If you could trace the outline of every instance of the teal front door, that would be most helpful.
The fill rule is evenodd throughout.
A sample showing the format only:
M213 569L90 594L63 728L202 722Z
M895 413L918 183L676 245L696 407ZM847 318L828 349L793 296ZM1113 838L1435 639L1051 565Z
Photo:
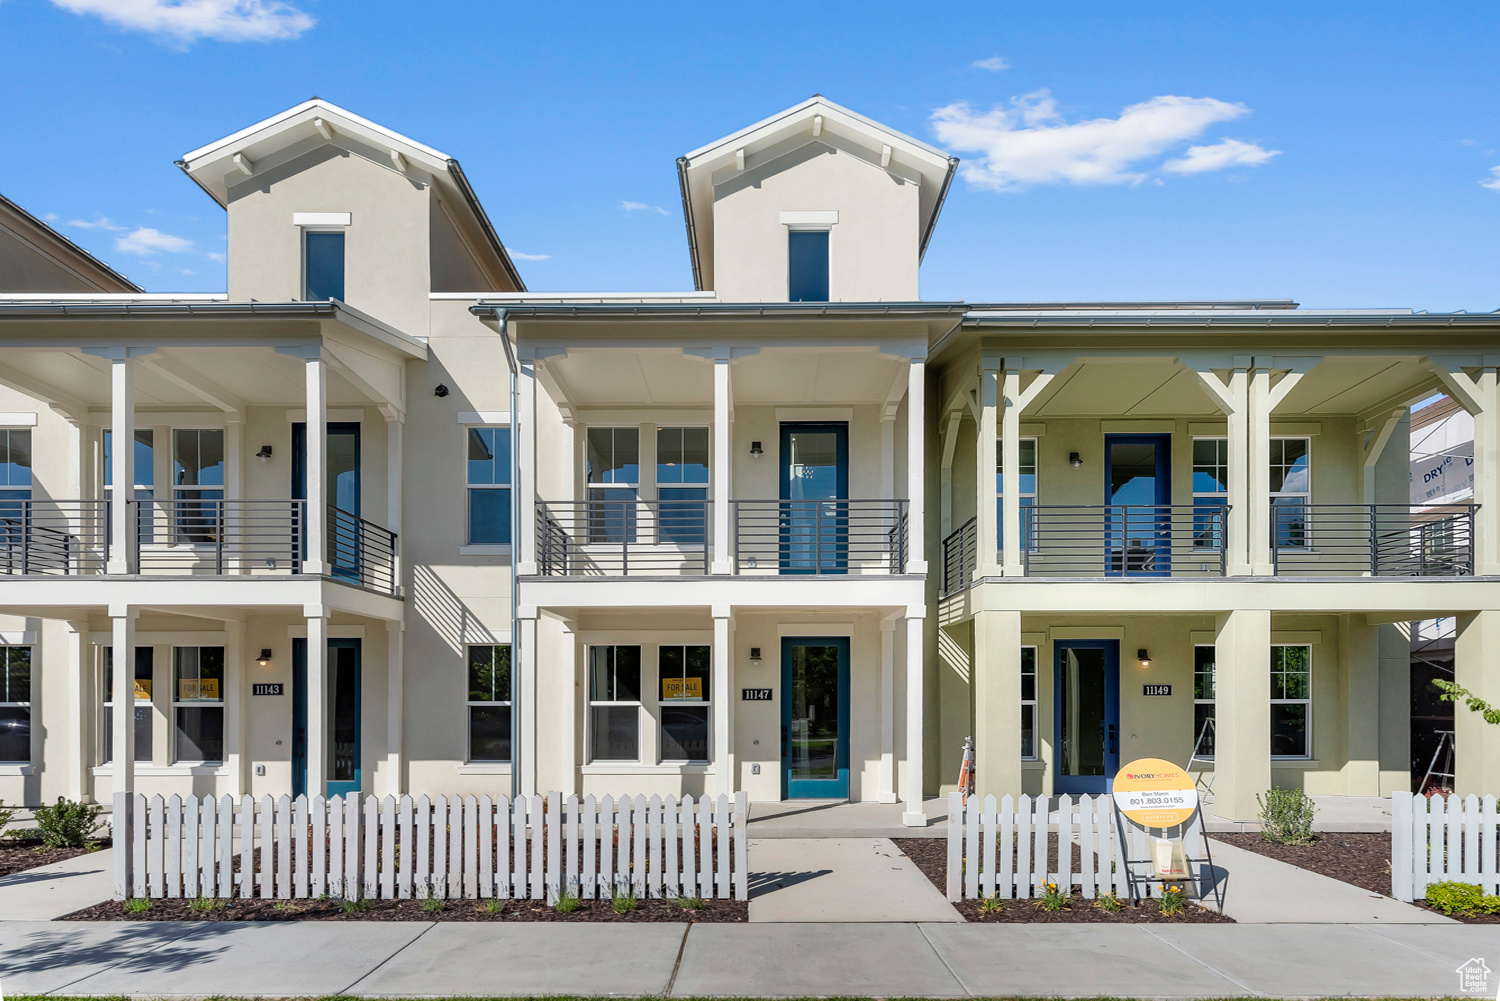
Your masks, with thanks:
M784 798L847 798L849 793L849 672L850 640L846 637L790 637L782 639L782 701L783 747L782 790Z
M328 640L326 697L327 705L326 746L323 750L327 767L326 789L311 792L331 797L361 792L362 779L361 756L361 640L340 638ZM308 747L307 704L307 639L297 638L292 641L293 707L292 761L293 765L293 796L307 794Z

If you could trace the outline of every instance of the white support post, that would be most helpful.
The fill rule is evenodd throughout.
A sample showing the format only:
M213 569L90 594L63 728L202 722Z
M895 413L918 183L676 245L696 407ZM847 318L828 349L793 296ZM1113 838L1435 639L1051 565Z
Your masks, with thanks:
M1247 557L1249 550L1249 521L1253 514L1250 502L1250 486L1247 480L1247 455L1249 439L1249 357L1236 357L1227 371L1227 383L1214 370L1214 359L1183 359L1184 363L1197 377L1201 386L1225 415L1227 454L1226 491L1229 508L1225 520L1224 536L1226 573L1231 576L1244 576L1252 571Z
M1003 374L1002 395L1000 466L1000 482L1002 490L1000 534L1002 572L1003 576L1021 576L1023 572L1019 479L1020 409L1018 403L1020 396L1020 371L1009 367Z
M1215 643L1216 731L1216 752L1212 811L1223 820L1252 821L1258 816L1257 796L1271 788L1270 681L1271 612L1263 609L1240 609L1218 614Z
M999 437L999 361L986 359L980 374L978 397L979 406L976 465L977 496L976 501L976 544L977 554L974 579L1001 576L1000 534L996 492L995 468Z
M114 489L110 510L111 543L107 569L109 574L129 574L132 569L131 555L135 538L131 503L135 481L134 454L134 364L129 348L118 351L119 357L111 357L111 433L112 439L111 476Z
M398 589L402 586L403 577L401 551L403 499L404 414L393 410L385 412L387 436L387 528L398 536L393 561L392 574L394 583Z
M238 545L230 546L229 541L240 538L240 520L237 505L229 503L243 498L243 413L225 414L224 455L224 500L222 521L226 544L225 549L235 554L225 561L225 570L237 574L245 573L248 568Z
M713 605L712 610L713 622L712 681L711 702L713 715L715 794L733 796L736 790L735 760L732 729L733 700L732 685L733 650L731 641L732 607L727 605Z
M321 576L330 571L327 562L328 540L327 455L327 389L326 382L327 364L319 351L305 359L306 431L305 438L306 472L306 553L303 565L303 574ZM322 785L314 786L309 779L310 794L321 794ZM309 650L309 667L313 655Z
M1249 374L1248 391L1248 446L1246 450L1247 468L1248 559L1251 574L1258 576L1270 576L1273 572L1271 545L1270 442L1271 393L1269 359L1257 357Z
M228 771L228 794L238 797L247 789L246 769L246 727L244 669L246 659L244 647L245 623L237 620L225 620L224 625L226 636L224 690L223 694L224 714L224 763Z
M140 609L126 605L110 605L109 610L112 628L112 696L114 717L112 759L113 773L113 792L131 794L135 791L134 725L135 711L134 682L134 661L136 621Z
M926 412L925 394L926 382L925 357L911 359L909 364L907 398L907 447L906 458L907 480L907 558L904 571L909 574L924 574L928 571L925 550L926 533L925 502L926 471L925 466Z
M397 619L386 621L387 637L387 759L386 766L390 774L386 784L387 794L398 797L405 791L403 754L404 738L404 620Z
M897 803L895 776L894 678L895 672L895 640L894 633L897 617L893 616L880 620L880 638L881 650L880 783L878 793L878 802L886 804Z
M74 717L75 725L70 737L70 763L67 775L67 794L70 799L78 801L84 798L91 763L87 750L89 743L86 737L90 715L82 711L82 707L91 704L98 705L101 699L92 695L91 672L93 647L89 640L89 622L85 619L65 621L69 667L68 680L68 705L79 707Z
M1368 505L1377 503L1376 475L1378 464L1400 421L1407 413L1406 407L1392 411L1370 428L1370 439L1362 448L1363 466L1362 495L1361 503Z
M1489 354L1474 358L1424 358L1424 364L1439 377L1448 393L1474 418L1474 491L1475 517L1474 534L1475 574L1485 576L1500 575L1500 369L1500 355Z
M522 483L512 485L512 502L518 506L521 539L512 541L512 557L516 562L517 574L534 576L538 571L536 532L537 474L538 466L536 450L536 371L539 363L533 350L520 348L517 361L517 413L511 416L512 444L516 448Z
M1019 796L1022 792L1021 723L1021 658L1022 644L1020 611L984 608L976 611L973 620L972 682L974 691L976 790L980 796Z
M924 808L923 794L924 744L924 623L925 607L913 606L907 610L906 622L906 745L907 771L902 783L902 796L905 805L902 821L904 826L925 827L927 823Z
M895 499L895 444L894 440L896 415L892 413L882 413L881 422L881 496L886 499Z
M536 752L537 746L537 633L538 610L533 606L521 606L519 610L519 623L521 634L521 647L517 675L520 691L520 733L513 736L514 758L520 759L512 765L519 768L521 795L531 796L536 794L538 775Z
M328 607L320 605L308 605L304 607L307 628L306 673L307 793L309 797L326 795L328 770Z
M732 393L730 359L726 351L724 357L712 358L714 395L712 472L713 484L712 502L713 520L713 553L711 571L715 574L732 574L735 568L732 532L732 458L733 454L732 433Z

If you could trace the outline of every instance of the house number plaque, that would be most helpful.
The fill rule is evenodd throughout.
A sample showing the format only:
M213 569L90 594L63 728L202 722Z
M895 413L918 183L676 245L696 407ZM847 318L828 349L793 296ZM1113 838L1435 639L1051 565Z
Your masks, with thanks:
M747 701L772 701L772 688L744 688L742 691L742 700Z
M1172 695L1172 684L1143 684L1143 696L1151 697L1168 696Z

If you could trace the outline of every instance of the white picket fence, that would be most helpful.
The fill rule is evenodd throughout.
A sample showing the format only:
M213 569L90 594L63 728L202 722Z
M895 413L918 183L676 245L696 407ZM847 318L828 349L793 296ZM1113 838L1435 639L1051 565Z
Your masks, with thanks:
M220 897L385 899L440 898L556 899L566 891L588 900L632 893L638 898L687 897L747 899L746 793L732 797L566 797L556 793L508 800L505 796L336 797L171 797L117 794L114 803L115 897Z
M1409 902L1424 897L1430 883L1454 881L1480 885L1488 894L1500 893L1500 861L1497 857L1497 830L1500 826L1495 796L1419 796L1400 791L1392 795L1392 897Z
M1129 896L1126 868L1115 821L1113 801L1109 795L1049 798L1023 795L1017 800L1008 795L997 801L994 796L970 797L966 808L959 793L950 793L947 836L947 897L953 901L998 895L1002 899L1041 896L1044 884L1051 882L1068 892L1078 886L1086 899L1114 891L1123 899ZM1203 858L1201 814L1196 814L1187 826L1167 829L1166 836L1182 838L1188 858ZM1129 858L1141 860L1149 858L1146 832L1129 824ZM1202 897L1212 888L1214 876L1201 864L1188 885L1191 897ZM1141 890L1155 896L1160 889Z

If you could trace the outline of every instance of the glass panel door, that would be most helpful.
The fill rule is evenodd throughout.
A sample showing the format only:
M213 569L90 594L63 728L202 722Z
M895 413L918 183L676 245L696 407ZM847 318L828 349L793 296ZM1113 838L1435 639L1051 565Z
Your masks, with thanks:
M783 796L787 798L848 798L849 638L843 637L829 638L784 638L782 644Z
M327 765L326 790L312 793L334 796L361 792L362 779L361 756L361 641L357 639L330 639L328 643L324 761ZM307 794L308 744L307 711L307 640L297 637L293 642L292 662L293 728L292 740L293 796Z
M1106 502L1109 506L1106 516L1106 571L1107 575L1164 576L1170 574L1170 435L1113 435L1106 437Z
M848 518L847 492L847 423L798 424L784 422L781 426L781 504L779 545L781 572L793 574L841 574L847 572Z
M1058 767L1055 791L1060 794L1096 794L1108 792L1118 765L1118 641L1071 641L1058 643L1056 649L1056 724Z
M331 569L331 575L357 581L361 559L361 541L357 521L361 508L360 424L356 422L331 422L327 425L325 499L334 510L328 521L327 559ZM296 499L306 499L306 423L293 423L292 497Z

